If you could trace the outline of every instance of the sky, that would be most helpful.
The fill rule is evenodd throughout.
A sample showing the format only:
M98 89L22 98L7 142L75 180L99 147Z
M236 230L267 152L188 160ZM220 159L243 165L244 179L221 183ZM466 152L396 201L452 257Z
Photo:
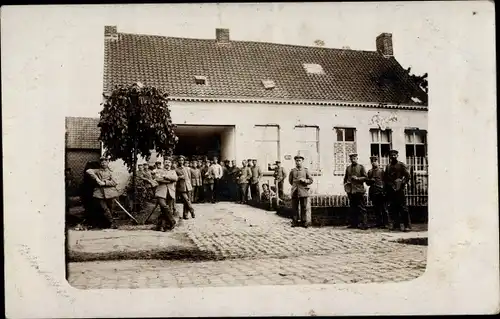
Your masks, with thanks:
M80 6L32 6L24 8L24 13L9 21L11 28L21 31L20 36L31 39L20 45L28 52L37 50L20 69L32 68L41 74L35 80L51 76L50 81L64 90L54 98L54 103L64 108L66 116L98 116L102 99L104 32L104 25L117 26L119 32L197 38L214 39L216 28L229 28L231 40L258 41L313 46L315 40L324 40L325 47L340 48L347 46L355 50L376 50L375 39L382 32L393 33L394 56L404 68L412 67L412 73L421 74L428 72L432 79L432 74L429 62L430 49L437 35L445 37L449 29L438 28L435 24L438 3L427 5L416 3L383 2L379 3L348 3L215 4Z

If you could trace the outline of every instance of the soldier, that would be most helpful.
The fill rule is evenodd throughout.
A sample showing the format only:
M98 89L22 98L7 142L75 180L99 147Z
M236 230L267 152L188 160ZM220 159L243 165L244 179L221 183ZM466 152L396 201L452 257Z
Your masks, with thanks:
M252 169L251 168L252 172L251 184L250 186L252 195L252 199L258 201L260 200L260 181L262 177L262 171L258 165L256 158L251 161L253 162Z
M200 190L202 186L202 180L201 171L197 161L192 161L191 174L191 179L193 190L193 195L191 199L193 203L199 201L200 199Z
M278 196L278 198L283 199L284 197L283 186L284 188L284 181L286 177L286 173L284 168L281 166L281 162L276 160L275 165L274 174L275 184L277 188Z
M367 217L365 199L365 191L364 183L367 177L366 171L363 165L358 163L358 154L353 153L349 155L351 163L346 169L344 180L344 187L347 193L351 209L348 228L354 228L367 229Z
M176 170L178 177L177 186L177 190L183 203L183 219L189 219L188 214L191 213L191 217L195 219L195 214L194 209L189 198L189 193L192 189L191 180L191 172L190 168L184 166L185 161L185 157L181 155L178 160L178 166Z
M301 226L308 228L311 224L311 210L309 200L309 185L313 184L313 179L308 170L309 169L303 167L304 157L299 154L294 157L296 167L291 170L289 176L289 182L292 187L291 191L292 205L294 212L292 223L292 227Z
M255 195L252 193L250 185L251 185L252 170L253 164L253 160L251 159L247 159L247 167L251 168L250 169L250 178L248 181L248 188L246 201L251 200Z
M160 206L161 212L158 218L156 228L157 231L165 231L174 229L176 224L174 216L174 209L176 193L176 184L178 177L176 171L171 168L172 161L170 157L166 157L164 160L164 169L158 169L155 179L158 184L155 193L158 205Z
M116 187L117 184L112 175L112 172L109 168L109 159L106 157L100 157L100 169L89 169L86 171L88 175L96 181L97 185L95 188L92 196L98 200L99 204L103 211L105 216L108 220L110 224L110 227L116 229L117 227L113 217L114 200L119 197L119 193Z
M229 176L230 174L229 183L229 196L231 201L238 201L239 196L238 195L238 175L240 170L237 166L235 160L232 160L229 165Z
M410 179L410 175L406 165L398 160L398 150L390 150L390 162L385 169L384 176L385 186L392 224L390 227L391 230L397 230L398 225L401 231L405 231L406 232L411 230L411 223L406 201L404 190Z
M239 171L238 178L238 182L240 189L240 199L239 203L244 204L247 202L248 198L249 181L251 177L251 170L249 166L247 165L247 161L243 159L241 168Z
M213 198L214 182L215 177L211 168L211 164L209 160L205 160L205 164L202 170L203 185L204 193L204 202L213 202Z
M386 208L385 196L384 191L384 171L379 167L378 158L377 156L371 156L370 159L372 167L368 172L366 182L369 187L369 197L372 202L377 221L376 227L382 228L386 228L388 225L388 216Z
M212 202L215 203L220 199L222 189L221 184L222 184L221 180L223 176L223 170L222 166L218 163L218 158L213 156L213 160L210 169L214 178L213 182L212 195Z

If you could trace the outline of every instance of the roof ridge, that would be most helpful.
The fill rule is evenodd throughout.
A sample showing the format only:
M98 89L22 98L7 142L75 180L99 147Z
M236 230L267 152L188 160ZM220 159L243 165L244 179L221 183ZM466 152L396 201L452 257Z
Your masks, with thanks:
M273 42L255 41L235 40L231 40L230 43L245 43L264 44L281 46L294 47L309 48L323 50L348 51L346 52L362 52L375 54L380 55L376 50L366 50L348 49L328 47L321 47L308 45L296 44L281 43ZM167 39L192 40L199 41L216 42L216 39L191 38L183 37L178 37L159 35L155 35L134 33L118 32L118 34L133 36L138 36L155 37Z

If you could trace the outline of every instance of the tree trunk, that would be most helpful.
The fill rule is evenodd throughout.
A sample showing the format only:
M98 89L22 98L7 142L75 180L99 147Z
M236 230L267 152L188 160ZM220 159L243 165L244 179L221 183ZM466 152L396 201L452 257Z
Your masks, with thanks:
M137 140L135 136L134 139L134 145L133 164L132 184L133 189L132 198L132 205L133 205L132 209L133 213L136 213L137 207L137 200L136 202L137 194L136 174L137 160Z

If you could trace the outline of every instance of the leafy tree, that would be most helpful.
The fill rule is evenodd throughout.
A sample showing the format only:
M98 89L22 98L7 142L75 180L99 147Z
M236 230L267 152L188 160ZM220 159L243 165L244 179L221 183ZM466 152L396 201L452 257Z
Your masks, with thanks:
M118 86L109 94L104 93L103 108L100 113L100 139L105 149L105 155L109 156L111 160L122 159L132 175L133 195L131 200L135 203L136 185L136 170L138 154L148 160L151 156L151 150L154 149L160 156L171 155L177 143L178 139L174 131L175 126L172 121L166 93L154 87L144 85L140 83L136 83L129 86Z
M422 74L424 75L419 76L412 74L410 74L411 70L411 67L409 67L406 71L410 79L419 87L426 93L428 93L428 83L427 76L428 78L428 73Z

